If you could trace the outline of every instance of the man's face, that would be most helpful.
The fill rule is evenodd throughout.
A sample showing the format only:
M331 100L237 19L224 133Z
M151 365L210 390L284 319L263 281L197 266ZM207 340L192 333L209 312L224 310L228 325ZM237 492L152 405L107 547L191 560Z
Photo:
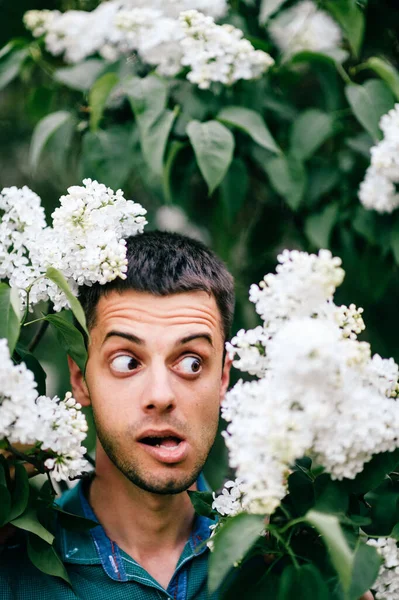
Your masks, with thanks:
M101 298L96 309L96 321L92 330L86 374L87 389L72 365L71 370L75 396L83 403L92 405L98 438L105 452L114 465L134 484L147 491L160 494L178 493L192 486L202 469L216 435L220 402L228 386L229 362L222 363L224 345L219 311L213 296L201 291L190 292L161 297L146 293L129 290L122 293L113 292Z

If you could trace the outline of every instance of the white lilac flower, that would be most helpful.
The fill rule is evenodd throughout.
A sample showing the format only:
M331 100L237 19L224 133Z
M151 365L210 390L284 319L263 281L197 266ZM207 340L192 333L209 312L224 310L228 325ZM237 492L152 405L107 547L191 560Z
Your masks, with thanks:
M399 596L399 551L396 540L389 538L381 538L377 540L371 539L366 543L371 546L375 547L382 559L382 562L377 579L372 588L375 593L376 600L396 600Z
M392 359L386 360L377 355L371 357L370 345L356 339L364 328L362 310L353 306L335 306L332 295L345 276L340 262L327 251L320 251L317 256L295 251L284 251L280 256L276 274L267 275L260 286L251 286L250 297L264 321L263 325L247 332L242 329L227 347L228 352L238 357L237 364L240 369L259 376L260 380L245 383L241 381L228 393L222 404L222 416L228 423L225 436L230 463L240 480L242 510L264 514L273 512L287 492L287 478L296 460L306 455L311 457L315 466L322 466L333 479L354 478L374 454L392 451L399 447L399 405L395 399L398 394L398 367Z
M399 102L395 107L382 117L380 121L380 127L385 137L381 141L371 148L371 163L366 172L365 178L361 184L359 190L359 198L361 202L366 209L371 209L381 213L390 213L394 210L399 207L399 193L397 193L397 186L399 183Z
M227 481L224 485L222 493L217 496L213 491L213 499L212 508L218 512L221 516L233 516L237 514L242 510L241 501L242 492L240 487L241 483L238 479L234 481Z
M54 236L63 252L60 268L67 278L72 278L80 285L85 284L90 285L95 282L103 284L118 277L125 278L127 267L125 238L142 232L146 223L145 210L140 204L125 199L122 190L114 191L104 185L86 178L81 186L68 187L68 195L60 197L60 206L52 213Z
M353 303L348 307L344 305L335 308L334 316L337 323L342 330L343 336L354 340L357 339L357 335L361 333L365 328L365 324L362 316L364 309L360 307L358 309Z
M311 315L319 310L332 296L336 287L342 283L344 275L340 259L332 256L328 250L320 250L319 255L309 254L304 252L284 250L277 258L279 263L276 269L276 274L267 274L258 286L253 284L250 289L250 301L255 303L257 312L265 322L273 325L290 317Z
M177 18L181 12L191 9L195 9L212 17L217 20L225 16L228 10L228 3L224 0L122 0L118 3L125 9L142 8L149 8L157 10L162 10L165 16L172 18Z
M41 442L42 448L55 456L45 461L45 466L51 470L56 481L74 477L87 468L87 461L83 458L86 450L81 444L87 434L88 426L84 415L81 411L81 405L74 400L71 393L67 393L64 400L60 401L58 397L50 398L43 396L37 398L36 403L40 424L36 431L37 440Z
M0 194L0 279L10 278L15 268L28 264L28 246L31 241L40 238L43 230L46 226L45 215L39 196L25 186L21 189L15 187L4 188Z
M319 9L313 1L309 0L305 0L279 14L271 20L268 27L271 38L276 45L285 56L291 56L301 51L326 52L336 49L342 44L342 36L341 31L337 23L324 11Z
M229 452L229 465L236 469L236 473L241 482L242 497L241 502L244 511L271 515L287 492L287 478L295 458L303 456L311 441L311 434L308 427L305 412L290 407L285 397L272 384L268 379L264 378L258 381L248 382L239 382L228 393L222 405L222 417L229 422L224 436Z
M91 285L96 282L103 284L118 277L125 278L127 267L125 238L142 232L146 222L144 209L140 204L125 199L122 190L115 191L87 178L82 185L69 187L68 195L60 197L60 207L53 212L53 227L45 226L44 213L39 197L27 188L5 188L0 196L0 210L2 214L0 225L0 279L8 279L11 287L18 288L23 305L26 304L29 289L29 307L41 301L52 300L56 312L69 305L67 299L57 286L45 277L47 267L53 267L61 271L76 295L79 285Z
M17 365L14 364L10 357L7 340L0 338L0 440L7 438L11 442L31 443L35 441L32 437L32 430L34 430L37 424L37 414L35 410L35 400L37 396L36 383L35 384L33 373L27 369L24 363Z
M0 440L6 439L9 443L34 444L49 454L49 458L45 461L45 466L52 471L56 480L65 479L79 475L89 466L84 458L86 450L81 444L86 436L88 428L85 417L81 411L81 405L74 400L71 393L67 393L63 401L57 397L51 398L44 396L38 396L34 379L33 373L27 369L24 363L18 365L14 364L10 356L7 341L0 338Z
M182 64L190 68L187 78L193 83L197 84L202 89L209 88L212 82L219 82L230 86L240 79L254 79L259 77L267 71L275 62L270 55L260 50L255 50L250 42L243 38L243 32L229 24L217 25L212 18L193 9L180 13L180 21L184 35L181 44L183 52Z
M121 10L115 16L114 24L124 35L120 42L120 47L126 54L133 51L137 51L143 61L149 64L157 66L157 70L161 75L174 76L181 68L181 59L182 53L179 42L183 34L179 23L176 19L164 16L161 10L150 8L134 8L129 11Z
M181 50L178 41L183 35L178 19L180 12L192 8L200 10L216 19L220 18L226 14L228 7L226 0L151 0L150 2L142 0L111 0L101 3L93 11L70 10L63 13L55 10L29 11L24 16L24 24L36 37L44 35L47 52L57 56L62 55L65 61L73 64L78 63L90 56L99 54L106 60L112 62L137 51L144 62L157 66L157 71L164 75L175 75L180 69Z
M31 31L34 37L39 37L45 34L48 30L52 21L56 18L62 13L56 10L49 10L45 9L43 10L30 10L25 13L23 17L23 21L26 28Z
M226 349L230 356L235 359L233 363L234 367L247 372L251 375L262 376L266 373L268 362L267 356L265 356L265 347L269 338L263 327L259 326L254 329L248 330L240 329L231 341L226 343Z

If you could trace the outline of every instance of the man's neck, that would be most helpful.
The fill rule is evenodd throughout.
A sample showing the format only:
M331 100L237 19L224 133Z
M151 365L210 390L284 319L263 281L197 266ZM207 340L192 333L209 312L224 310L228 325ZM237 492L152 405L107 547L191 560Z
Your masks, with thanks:
M173 495L162 495L150 493L139 488L124 477L109 460L98 456L96 475L90 487L89 501L96 515L110 539L126 552L152 575L165 589L173 574L178 560L191 532L194 516L192 505L186 492Z

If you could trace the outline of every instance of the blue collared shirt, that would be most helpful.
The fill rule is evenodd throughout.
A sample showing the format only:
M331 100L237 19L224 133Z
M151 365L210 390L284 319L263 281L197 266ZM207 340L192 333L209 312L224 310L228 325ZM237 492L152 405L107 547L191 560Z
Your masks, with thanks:
M80 598L87 600L168 600L216 600L215 596L209 596L207 589L207 575L208 549L205 543L210 534L209 526L214 522L204 517L196 516L191 534L176 565L175 571L166 590L137 562L108 538L101 524L87 531L72 531L59 527L56 537L58 551L65 565L72 583L73 590L62 579L44 574L30 564L24 544L14 545L2 552L0 559L0 600L69 600ZM84 493L83 483L81 481L77 486L64 494L58 502L64 510L93 520L98 521ZM198 484L199 489L205 489L202 479Z

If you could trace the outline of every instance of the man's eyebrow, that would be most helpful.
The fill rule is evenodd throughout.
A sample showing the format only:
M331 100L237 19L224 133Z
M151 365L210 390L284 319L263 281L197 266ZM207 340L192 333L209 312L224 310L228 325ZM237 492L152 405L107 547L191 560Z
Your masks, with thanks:
M197 333L185 337L180 340L179 339L179 344L185 344L193 340L202 338L206 340L213 347L213 343L211 335L207 333Z
M102 346L109 338L114 337L120 337L134 343L139 345L143 345L145 343L144 340L133 334L125 332L113 330L111 330L111 331L107 333L103 341Z

